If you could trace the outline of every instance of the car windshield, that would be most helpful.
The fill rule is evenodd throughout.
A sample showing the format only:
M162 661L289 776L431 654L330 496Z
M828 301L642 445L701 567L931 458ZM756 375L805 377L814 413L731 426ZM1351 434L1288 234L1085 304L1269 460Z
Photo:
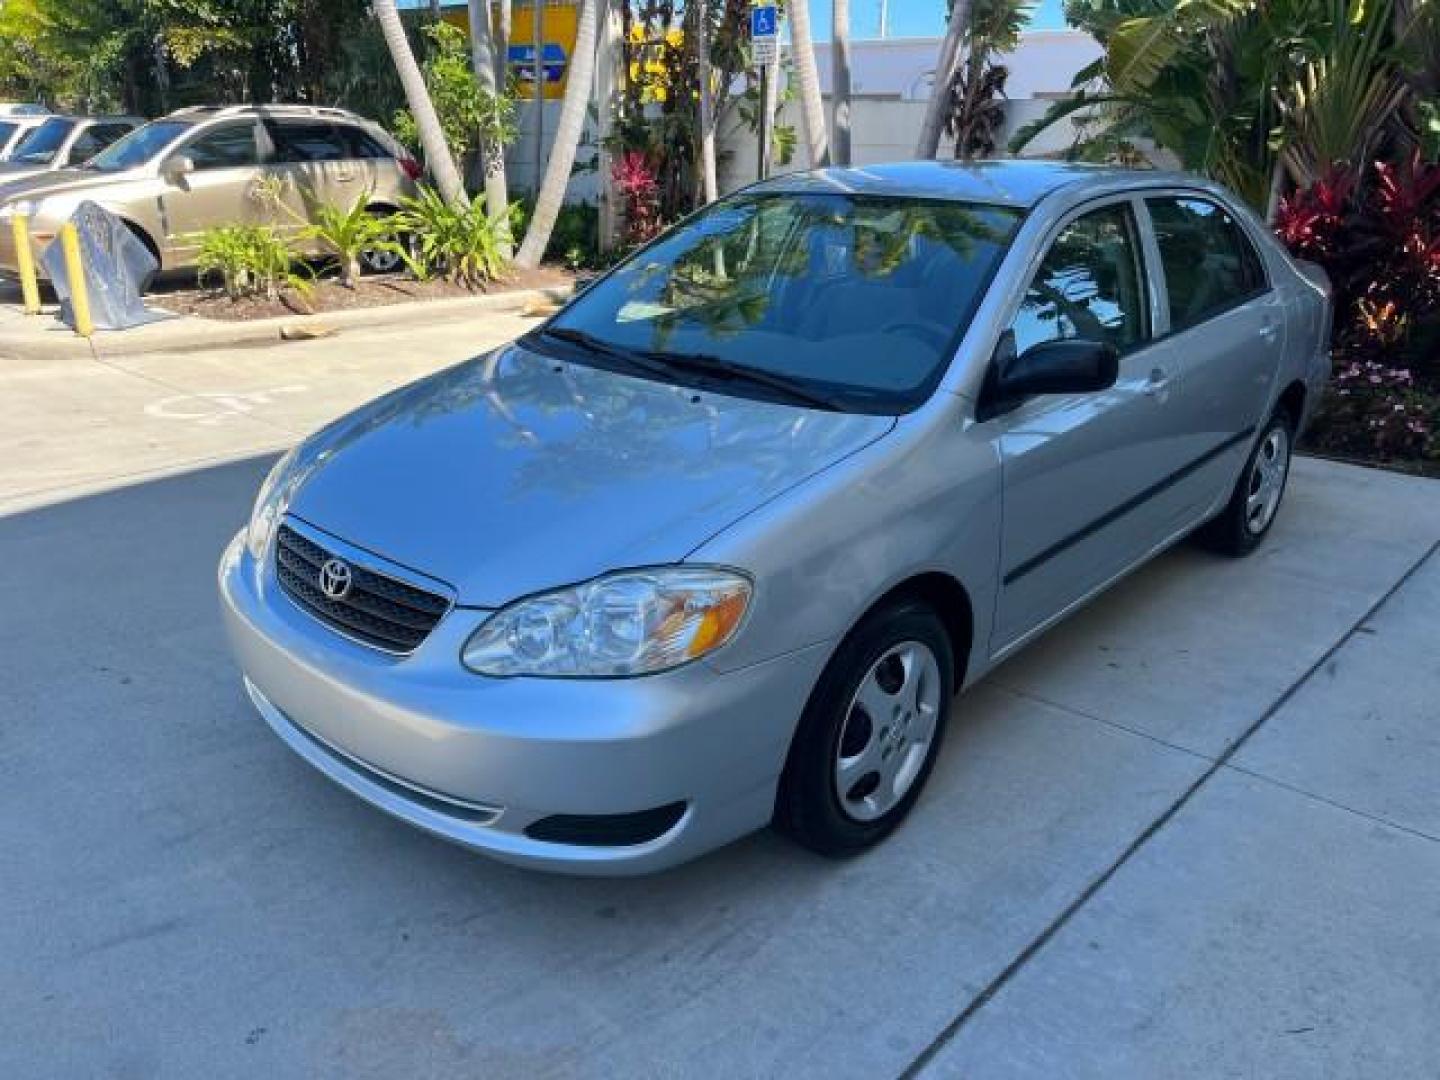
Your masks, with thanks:
M191 124L181 121L159 120L144 125L132 131L90 159L84 167L89 170L118 171L146 163L170 145L180 136L190 129Z
M732 197L693 217L587 290L529 341L552 353L568 344L568 354L605 366L622 365L629 354L654 378L674 374L678 383L721 381L727 391L764 397L789 387L796 401L804 396L850 411L893 413L915 407L932 391L1021 219L1016 210L950 200L826 193L779 193Z
M11 158L15 162L32 165L43 165L51 163L78 121L70 119L51 118L32 130L22 138Z

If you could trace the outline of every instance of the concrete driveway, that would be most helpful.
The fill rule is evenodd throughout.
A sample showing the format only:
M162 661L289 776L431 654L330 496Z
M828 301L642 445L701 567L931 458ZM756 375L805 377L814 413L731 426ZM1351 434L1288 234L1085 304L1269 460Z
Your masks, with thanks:
M497 866L397 824L346 795L294 758L250 711L223 645L211 578L220 547L241 523L272 451L345 407L524 325L501 320L254 350L53 365L0 357L0 1037L0 1077L510 1076L1423 1077L1440 1062L1440 484L1302 459L1273 536L1253 559L1229 563L1184 546L1136 575L967 693L925 799L888 845L856 861L827 863L764 833L660 878L601 882L540 876Z

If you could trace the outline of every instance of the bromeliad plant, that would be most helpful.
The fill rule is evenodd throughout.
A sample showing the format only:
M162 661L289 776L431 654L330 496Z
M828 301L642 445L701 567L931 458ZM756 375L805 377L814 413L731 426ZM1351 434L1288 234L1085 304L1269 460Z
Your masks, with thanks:
M214 275L218 275L224 292L232 301L255 295L277 300L286 288L306 296L312 291L312 282L296 270L298 264L290 248L275 229L264 225L234 225L212 228L203 234L197 261L197 276L201 286Z
M362 193L348 209L328 204L316 207L312 213L312 221L300 231L301 240L314 242L337 260L340 270L340 285L354 290L361 273L361 258L368 252L388 252L403 258L406 252L397 236L396 222L393 215L375 213L367 207L367 197Z
M472 288L481 286L503 274L511 235L508 219L487 217L482 203L476 202L464 208L451 207L434 189L423 186L415 197L402 200L401 208L393 219L394 231L409 238L409 250L401 253L414 276L423 280L439 275Z

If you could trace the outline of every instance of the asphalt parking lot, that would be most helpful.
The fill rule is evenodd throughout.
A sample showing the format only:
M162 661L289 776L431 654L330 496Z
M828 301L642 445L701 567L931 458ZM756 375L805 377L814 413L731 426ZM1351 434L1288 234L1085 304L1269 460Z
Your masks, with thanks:
M1440 1046L1440 484L1302 459L1275 531L1255 558L1229 563L1184 545L1134 576L966 694L925 799L889 844L853 862L824 862L765 832L662 877L613 881L554 878L502 867L413 831L354 800L291 755L252 712L222 642L212 572L275 450L355 402L518 331L519 318L249 350L41 364L0 356L0 1076L243 1077L521 1076L1408 1077L1434 1075Z

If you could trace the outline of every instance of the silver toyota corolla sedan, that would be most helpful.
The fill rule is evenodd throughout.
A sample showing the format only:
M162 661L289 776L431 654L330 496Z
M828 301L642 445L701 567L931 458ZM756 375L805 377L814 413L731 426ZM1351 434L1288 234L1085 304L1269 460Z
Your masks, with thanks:
M389 394L311 436L278 462L219 568L223 609L249 694L264 719L293 750L347 790L421 829L511 862L581 873L633 873L670 866L773 822L806 846L828 854L854 853L884 838L911 809L936 761L955 693L1146 559L1194 531L1232 555L1254 549L1276 519L1293 443L1328 372L1329 289L1319 272L1294 262L1226 191L1189 176L1036 163L906 164L787 175L720 201L640 251L523 339Z

